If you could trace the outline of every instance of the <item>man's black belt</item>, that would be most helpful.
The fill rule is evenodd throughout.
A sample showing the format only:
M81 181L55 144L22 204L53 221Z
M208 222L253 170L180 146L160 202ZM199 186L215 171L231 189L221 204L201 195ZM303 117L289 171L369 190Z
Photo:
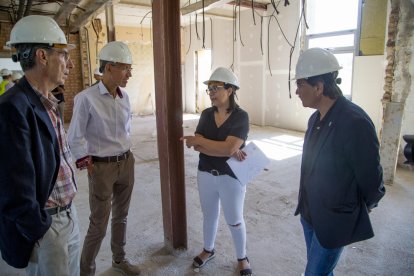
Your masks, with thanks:
M129 150L126 152L116 156L100 157L96 156L92 156L92 161L95 162L102 162L106 163L119 162L123 160L127 159L130 153L130 150Z
M71 208L71 203L68 204L68 205L61 207L62 206L53 207L45 209L48 213L50 215L54 215L60 212L67 210Z

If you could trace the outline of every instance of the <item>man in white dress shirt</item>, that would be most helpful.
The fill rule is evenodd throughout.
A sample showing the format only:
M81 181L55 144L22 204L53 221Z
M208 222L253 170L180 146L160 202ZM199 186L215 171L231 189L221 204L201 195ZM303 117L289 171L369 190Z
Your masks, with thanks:
M134 181L134 157L130 150L131 146L130 133L131 112L128 95L124 89L131 75L132 55L126 44L116 41L106 44L99 53L100 67L103 77L101 82L82 91L74 98L74 107L72 120L68 132L69 145L76 159L76 164L79 169L87 168L89 183L90 224L85 239L81 256L80 267L80 275L94 275L96 268L95 260L106 232L109 216L112 208L111 233L112 267L126 275L139 275L140 271L138 266L132 264L125 257L126 232L127 218Z

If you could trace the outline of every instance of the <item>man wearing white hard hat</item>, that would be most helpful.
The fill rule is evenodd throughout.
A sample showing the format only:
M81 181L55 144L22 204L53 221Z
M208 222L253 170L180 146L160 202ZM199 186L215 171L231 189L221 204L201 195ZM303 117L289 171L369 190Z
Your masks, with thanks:
M296 80L297 88L296 93L302 101L303 106L317 109L309 119L303 147L300 184L298 203L295 215L300 214L300 218L303 228L307 250L307 263L305 271L305 276L316 275L333 275L333 271L345 246L352 243L368 239L374 235L369 216L369 212L376 206L385 193L379 154L379 144L374 126L370 118L361 108L345 98L339 86L338 72L341 68L333 54L325 49L317 48L312 48L305 51L300 55L296 68Z
M57 86L64 84L73 65L68 52L74 46L68 44L64 33L53 19L45 16L32 15L20 19L12 28L8 45L15 48L17 53L12 56L15 62L19 61L25 76L5 94L0 97L0 168L0 247L3 259L10 265L17 268L27 267L27 275L79 275L79 230L76 209L72 202L77 191L71 154L67 143L65 131L57 110L57 102L50 91Z
M1 83L0 84L0 96L6 92L9 89L14 86L14 82L12 80L12 73L10 70L6 69L2 69L0 72L0 76L1 75L3 79Z
M132 55L126 43L116 41L106 44L99 53L100 70L104 74L101 82L86 89L77 95L74 100L74 107L72 120L68 130L69 144L77 160L76 164L78 169L88 169L89 185L90 221L81 256L80 269L81 275L94 275L96 270L95 260L105 235L110 214L112 209L111 232L112 267L126 275L139 275L140 271L138 266L131 264L125 255L127 217L134 183L134 157L130 150L131 146L130 130L131 118L130 104L128 95L124 89L131 75Z
M102 80L102 74L99 69L100 68L96 68L94 71L93 76L94 74L95 83L91 84L94 85L98 83L98 82Z

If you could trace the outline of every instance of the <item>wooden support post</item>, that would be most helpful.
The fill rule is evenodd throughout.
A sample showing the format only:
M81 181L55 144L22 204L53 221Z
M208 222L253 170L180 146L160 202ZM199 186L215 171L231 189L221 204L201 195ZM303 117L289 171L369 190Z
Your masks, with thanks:
M153 33L156 105L156 113L158 149L160 164L160 172L164 236L166 245L176 249L187 248L187 230L184 173L184 164L183 143L178 139L183 135L182 122L182 96L181 73L180 42L180 4L178 0L155 0L153 4L152 14L153 24Z

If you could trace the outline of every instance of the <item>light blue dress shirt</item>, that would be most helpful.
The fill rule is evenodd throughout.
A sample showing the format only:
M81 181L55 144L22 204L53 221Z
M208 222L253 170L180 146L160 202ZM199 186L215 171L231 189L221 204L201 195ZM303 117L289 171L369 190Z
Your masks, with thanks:
M99 83L84 90L74 97L74 106L72 119L68 131L68 142L72 152L76 159L89 155L103 157L119 155L127 151L131 148L130 130L131 118L130 102L126 91L121 88L122 98L117 95L114 99L101 81Z

